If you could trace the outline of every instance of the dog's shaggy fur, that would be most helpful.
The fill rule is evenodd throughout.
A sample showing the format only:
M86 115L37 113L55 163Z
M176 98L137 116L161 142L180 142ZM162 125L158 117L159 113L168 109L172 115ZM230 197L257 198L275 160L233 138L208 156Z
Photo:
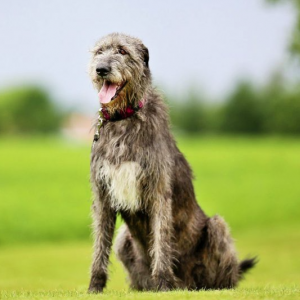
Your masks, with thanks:
M91 155L91 182L94 195L93 208L95 245L89 292L101 292L106 285L108 264L117 213L121 215L125 223L120 229L116 240L115 251L128 273L131 287L138 290L156 290L185 289L191 290L232 288L236 285L246 271L254 265L254 258L239 262L226 222L219 216L208 218L197 203L192 183L192 172L185 158L178 149L169 129L168 115L167 110L160 96L152 87L149 66L149 52L140 40L126 35L114 33L101 39L94 48L90 67L90 76L96 88L100 91L105 82L124 86L117 97L103 106L112 117L129 106L136 108L141 100L144 106L128 118L106 121L100 129L100 139L94 142ZM99 72L101 68L106 72Z

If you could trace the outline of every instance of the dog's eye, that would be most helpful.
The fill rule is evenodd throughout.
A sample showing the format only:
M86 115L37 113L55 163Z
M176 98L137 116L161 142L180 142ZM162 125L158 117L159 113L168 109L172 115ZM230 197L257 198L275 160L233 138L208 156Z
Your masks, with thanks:
M99 51L98 49L96 53L97 55L102 54L103 50L102 49L99 49Z
M122 54L123 55L127 54L127 53L123 48L119 48L121 49L118 49L118 53Z

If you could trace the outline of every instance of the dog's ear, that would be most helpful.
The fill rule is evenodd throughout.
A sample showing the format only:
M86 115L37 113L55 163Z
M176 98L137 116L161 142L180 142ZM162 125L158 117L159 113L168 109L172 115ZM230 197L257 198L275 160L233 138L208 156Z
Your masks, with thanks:
M149 67L149 52L147 48L147 46L146 48L143 44L142 46L142 50L143 58L145 64L148 69Z

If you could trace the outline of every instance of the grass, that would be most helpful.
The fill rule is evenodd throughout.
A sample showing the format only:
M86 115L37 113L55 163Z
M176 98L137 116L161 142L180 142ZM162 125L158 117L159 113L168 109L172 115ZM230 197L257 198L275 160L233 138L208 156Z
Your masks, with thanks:
M78 297L85 299L96 299L96 296L85 295L89 279L88 272L91 255L91 244L84 242L58 244L43 244L22 246L4 247L0 252L0 290L3 299L14 299L15 295L22 299L59 298L74 299ZM260 261L256 268L247 276L238 289L229 291L213 291L196 293L186 292L175 292L171 294L133 293L129 291L122 268L113 255L110 270L111 279L102 297L115 299L119 298L132 299L130 298L152 299L156 297L165 298L183 297L189 299L199 299L202 295L209 299L233 299L280 299L286 297L286 299L297 299L296 295L299 290L298 283L300 279L299 269L300 263L296 238L287 243L285 237L272 236L272 238L248 239L239 240L238 247L243 257L250 247L259 253Z
M179 137L179 147L184 152L194 171L196 179L194 183L198 200L209 215L217 213L224 216L231 227L241 258L248 255L259 255L260 261L258 265L247 277L236 290L222 291L203 291L197 292L177 291L170 293L137 293L129 291L121 267L112 256L111 279L105 292L101 297L107 299L158 299L299 299L300 265L299 249L300 243L300 204L300 181L300 140L277 138L205 137ZM89 145L66 142L57 138L46 138L15 139L5 138L0 141L0 299L98 299L99 296L87 295L88 274L91 257L90 221L89 156Z
M0 186L1 199L0 208L0 244L10 244L22 242L28 243L38 241L52 241L80 239L85 239L89 237L90 212L89 165L89 147L86 145L66 143L54 138L43 139L37 138L35 139L8 139L0 141L0 155L1 159Z
M239 299L237 300L246 299L278 299L299 300L299 289L296 287L289 288L283 287L272 287L272 289L264 288L248 289L244 289L238 292L230 290L231 291L201 291L197 292L177 291L156 294L143 292L144 293L130 292L111 292L100 295L88 295L85 293L77 291L62 291L44 292L34 293L28 292L14 293L10 295L8 293L0 293L0 298L2 294L3 299L92 299L139 299L143 300L156 299L179 299L177 300L186 299L207 299L211 300L228 299Z
M44 244L21 246L11 246L3 248L0 252L0 299L98 299L99 296L85 294L89 281L88 271L91 254L91 245L87 242L77 243L49 244ZM108 299L154 299L158 297L162 299L256 299L298 299L300 290L298 283L300 279L299 271L300 263L296 238L288 244L284 237L273 237L268 239L262 238L258 240L244 239L238 242L240 252L244 255L250 247L259 253L260 261L256 268L252 271L236 290L190 292L184 291L168 293L134 293L129 291L122 268L113 256L110 269L111 278L107 288L101 298Z

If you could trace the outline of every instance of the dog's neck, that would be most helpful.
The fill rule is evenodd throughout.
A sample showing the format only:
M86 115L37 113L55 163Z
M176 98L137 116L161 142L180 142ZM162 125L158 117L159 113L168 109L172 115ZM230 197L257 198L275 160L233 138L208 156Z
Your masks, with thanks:
M126 108L117 110L112 114L105 108L105 107L100 110L99 111L100 118L101 117L103 117L104 120L102 121L116 121L128 118L132 116L134 114L140 109L144 106L144 101L142 100L138 102L138 106L134 107L133 105L128 105Z
M144 99L138 102L138 106L134 107L133 105L129 105L123 109L116 110L112 115L105 107L99 109L99 114L97 126L97 129L94 136L94 141L96 141L99 139L99 135L100 129L102 126L104 122L113 122L125 119L130 117L133 115L144 106Z

